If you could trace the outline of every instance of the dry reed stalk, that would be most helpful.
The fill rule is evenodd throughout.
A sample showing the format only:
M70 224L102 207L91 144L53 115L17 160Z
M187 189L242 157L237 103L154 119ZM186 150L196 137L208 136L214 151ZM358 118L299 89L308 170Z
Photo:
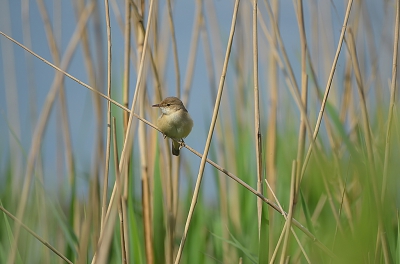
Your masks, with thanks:
M124 213L122 209L123 203L122 205L123 200L121 196L116 198L119 202L117 207L118 211L120 223L120 231L121 249L122 263L129 263L127 255L128 249L128 247L127 242L128 238L125 234L125 224L124 226L125 220ZM121 189L122 188L120 176L118 168L119 161L118 160L118 149L117 140L116 121L115 117L112 117L112 143L113 141L114 163L115 175L117 188Z
M296 177L297 171L297 161L293 160L292 164L291 183L290 190L289 209L285 225L285 227L282 232L283 234L284 232L284 240L282 248L281 253L280 263L283 264L285 261L285 257L288 250L289 244L289 236L292 222L295 203L296 188L297 175Z
M21 193L21 198L18 206L17 215L17 219L23 219L31 182L33 173L35 160L40 148L42 138L48 118L61 83L64 76L59 72L57 72L51 88L48 94L32 139L32 142L28 157L26 171L24 179L23 189ZM93 9L94 5L89 3L81 17L74 33L68 45L64 56L60 64L62 69L66 69L71 61L74 52L79 42L80 36ZM15 237L7 263L14 263L17 245L19 237L20 224L15 225L13 233ZM0 34L11 40L15 43L16 41L7 36L2 31ZM21 46L24 45L17 43Z
M147 263L151 264L154 263L153 240L151 214L152 210L150 202L150 192L148 168L148 162L147 158L148 156L147 149L146 128L144 123L140 121L138 131L139 143L140 155L141 173L142 193L143 221L145 241L145 247L146 257ZM145 89L142 88L140 92L139 98L140 102L140 114L143 116L145 113Z
M276 172L277 132L278 97L278 74L277 59L272 54L268 62L268 69L269 67L268 79L270 95L269 108L269 112L267 128L266 149L266 179L271 187L271 191L267 191L267 196L271 201L273 198L273 193L276 189ZM273 17L269 18L278 20L270 23L278 23L279 5L279 1L275 0L271 1ZM273 215L273 209L269 207L269 230L275 230L275 221ZM269 256L271 256L273 252L274 238L274 232L269 232ZM261 15L260 24L263 29L263 22ZM274 46L277 46L276 40L274 39ZM266 25L263 30L266 29Z
M199 193L204 170L207 157L210 146L213 133L215 126L221 100L228 65L235 29L237 13L239 5L240 0L236 0L233 14L231 28L228 42L226 52L225 58L218 90L216 101L214 108L212 119L209 130L205 146L203 155L201 161L198 175L195 188L190 207L188 216L186 220L184 232L181 241L175 261L175 264L181 263L180 261L191 221L197 201Z
M123 95L123 103L127 108L129 105L129 94L130 72L130 66L131 44L131 12L132 14L131 1L129 0L125 0L125 16L124 39L124 75L122 91ZM127 198L128 184L124 184L124 194L120 199L120 203L117 204L121 207L120 217L120 221L122 221L121 228L121 247L123 250L123 258L125 262L130 263L128 254L129 250L129 240L127 235L128 231L127 220L127 211L126 202ZM124 134L126 133L129 116L129 112L123 111L123 128ZM128 174L129 170L129 166L126 166L124 174ZM127 182L127 177L125 179Z
M392 68L392 77L390 91L390 103L389 108L387 130L386 129L385 148L384 160L383 175L381 195L381 200L382 204L384 204L387 181L388 173L388 169L390 150L390 141L392 124L396 98L397 72L398 47L399 37L399 30L400 18L399 20L400 12L400 1L397 1L396 16L395 26L394 33L393 57Z
M107 127L106 132L106 148L105 150L106 154L104 167L105 165L103 180L102 206L101 213L101 221L100 234L104 226L105 217L107 208L107 196L108 184L109 166L111 142L111 102L107 101ZM108 0L104 0L105 10L106 29L107 35L107 93L108 97L111 97L111 77L112 79L111 73L112 53L111 30L109 11L109 5Z
M122 92L123 96L123 105L128 108L129 104L129 92L130 72L130 68L131 34L131 7L130 0L125 0L125 16L124 39L124 71L123 88ZM124 131L126 131L126 126L128 122L129 116L129 112L123 111L123 121Z
M4 212L6 215L12 219L22 227L33 236L38 240L45 246L55 253L56 254L66 262L72 264L72 262L68 259L60 252L46 241L43 239L28 227L24 224L16 217L13 215L8 211L1 205L0 206L0 210Z
M145 145L147 141L146 136L146 129L143 123L139 123L139 131L138 129L140 158L142 191L142 204L143 216L144 238L145 246L146 262L152 264L154 261L153 236L152 229L152 208L150 186L150 180L148 166L149 168L147 148ZM145 44L148 49L151 55L151 50L148 44L148 40L144 39L148 36L149 27L144 31L143 20L144 14L137 12L134 17L139 20L136 26L136 44L138 57L137 64L137 68L140 69L145 50L143 47ZM140 99L139 111L143 116L145 112L145 88L141 85L137 85L135 92L135 97L137 92ZM127 177L124 178L126 179L125 190L127 191L128 184ZM153 14L155 23L157 16ZM126 175L127 176L128 166L126 166ZM137 11L137 8L132 9ZM134 109L133 105L131 109Z
M258 1L254 0L253 3L253 66L253 71L254 93L254 126L255 130L254 133L255 139L255 143L257 175L257 191L263 195L263 178L262 171L263 173L262 160L262 137L260 129L260 117L259 94L258 71L258 37L257 22ZM262 207L262 200L257 198L258 225L259 240L261 236L261 229Z
M312 141L311 141L304 161L302 166L300 178L300 183L305 173L306 168L311 155L313 143L315 142L319 131L320 126L325 109L326 104L329 94L333 78L335 72L338 59L340 53L346 30L352 4L354 0L349 0L347 6L342 28L336 52L328 79L320 109L314 131L312 135Z
M302 0L299 0L296 7L295 0L294 2L297 18L299 28L300 38L301 60L301 98L302 102L305 107L305 111L307 114L307 108L308 102L307 98L308 92L308 86L307 88L308 81L306 60L307 54L307 41L304 23L303 3ZM301 165L303 161L304 155L304 151L306 135L306 126L305 122L307 117L301 112L300 122L298 142L297 163L296 170L296 177L294 203L297 203L297 198L298 192L300 185L300 181Z
M216 80L214 72L213 55L212 57L211 51L210 42L208 38L208 29L205 22L205 16L201 11L201 36L203 41L202 45L204 50L205 57L205 61L208 75L211 98L213 99L216 98ZM219 193L220 215L222 223L226 228L222 228L222 237L228 241L229 239L229 231L228 229L230 225L229 213L228 206L229 208L228 197L228 185L226 177L219 177L220 184L218 185L219 189ZM227 243L222 243L222 251L223 263L231 263L235 261L238 257L234 250L231 250L231 246ZM222 127L222 120L217 118L216 129L216 135L214 139L216 146L229 145L222 143L226 140ZM216 153L216 158L218 162L222 167L226 167L226 160L224 156L222 147L218 147L214 149ZM202 10L202 1L196 2L201 4L200 9Z

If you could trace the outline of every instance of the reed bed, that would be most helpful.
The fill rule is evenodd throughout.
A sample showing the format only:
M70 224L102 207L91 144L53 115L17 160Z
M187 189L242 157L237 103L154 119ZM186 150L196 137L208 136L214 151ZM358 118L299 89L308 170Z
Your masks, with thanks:
M2 18L0 36L2 69L0 147L0 263L358 263L400 263L399 208L400 141L397 76L400 1L292 1L228 1L196 0L194 4L177 1L129 0L33 2L4 0L0 5ZM195 121L194 129L185 141L179 157L171 156L170 139L164 139L155 124L159 112L150 106L169 96L180 97ZM74 15L65 19L63 8L69 8ZM191 13L182 11L187 3L194 6ZM16 6L20 8L21 19L14 15ZM21 32L15 32L16 24L21 25ZM42 35L38 47L36 34Z

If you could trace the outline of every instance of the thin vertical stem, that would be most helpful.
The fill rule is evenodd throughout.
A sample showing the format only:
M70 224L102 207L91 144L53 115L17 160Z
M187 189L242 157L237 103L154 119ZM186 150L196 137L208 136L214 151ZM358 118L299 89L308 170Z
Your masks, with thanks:
M301 57L301 99L303 104L305 108L306 115L307 111L307 100L308 90L307 85L308 79L306 71L307 71L306 64L307 49L307 45L304 25L303 6L302 0L298 0L296 11L300 35ZM304 116L304 113L301 113L301 119L299 131L298 145L297 160L296 173L295 196L295 200L297 200L297 195L300 182L301 165L303 161L304 154L304 150L306 134L306 124L305 124L307 116Z
M103 182L102 206L101 219L101 228L100 233L104 226L104 222L107 208L107 201L108 179L109 166L110 152L111 130L111 102L107 101L107 126L106 143L106 147L105 151L106 153L105 162L105 166ZM112 55L111 29L109 11L109 7L108 0L105 0L104 4L105 4L106 27L107 35L107 93L108 97L111 97L111 69Z
M130 74L130 70L131 38L131 0L125 0L125 18L124 39L125 41L124 46L124 68L123 91L123 105L128 108L129 102L129 90ZM124 131L126 131L126 127L128 122L129 116L129 112L123 111L123 121Z
M122 197L120 194L120 197L117 197L118 203L118 210L120 222L120 233L121 247L122 263L128 263L127 256L127 237L125 237L124 218L124 216L122 208L123 204L122 201ZM121 189L122 187L120 178L120 174L118 168L118 151L117 140L116 121L115 117L112 117L112 135L113 145L114 159L115 175L117 188Z
M285 228L283 232L285 232L284 237L284 241L282 249L280 262L281 264L285 263L285 259L286 253L288 249L289 243L289 238L293 217L293 213L294 209L296 182L296 173L297 169L296 168L297 162L293 160L292 164L291 183L290 191L289 208L288 214L286 220Z
M254 108L255 114L254 118L255 134L256 153L257 173L257 191L263 195L262 163L262 140L260 128L260 117L259 94L258 71L258 40L257 21L258 1L254 0L253 3L253 71L254 93ZM259 239L261 235L261 228L262 206L262 200L257 198L258 225L259 229Z

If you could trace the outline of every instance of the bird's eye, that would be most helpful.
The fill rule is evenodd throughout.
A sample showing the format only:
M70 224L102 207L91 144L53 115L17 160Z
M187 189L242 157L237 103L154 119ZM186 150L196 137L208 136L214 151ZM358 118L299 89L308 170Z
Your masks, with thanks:
M170 106L170 104L167 104L167 106Z

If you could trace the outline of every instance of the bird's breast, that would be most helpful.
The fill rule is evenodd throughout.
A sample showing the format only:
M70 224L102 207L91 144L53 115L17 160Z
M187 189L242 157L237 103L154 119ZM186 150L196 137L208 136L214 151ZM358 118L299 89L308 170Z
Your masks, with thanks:
M157 121L157 125L163 133L169 137L173 138L178 139L184 138L188 136L193 126L193 122L190 116L187 111L181 109L169 114L162 114Z

